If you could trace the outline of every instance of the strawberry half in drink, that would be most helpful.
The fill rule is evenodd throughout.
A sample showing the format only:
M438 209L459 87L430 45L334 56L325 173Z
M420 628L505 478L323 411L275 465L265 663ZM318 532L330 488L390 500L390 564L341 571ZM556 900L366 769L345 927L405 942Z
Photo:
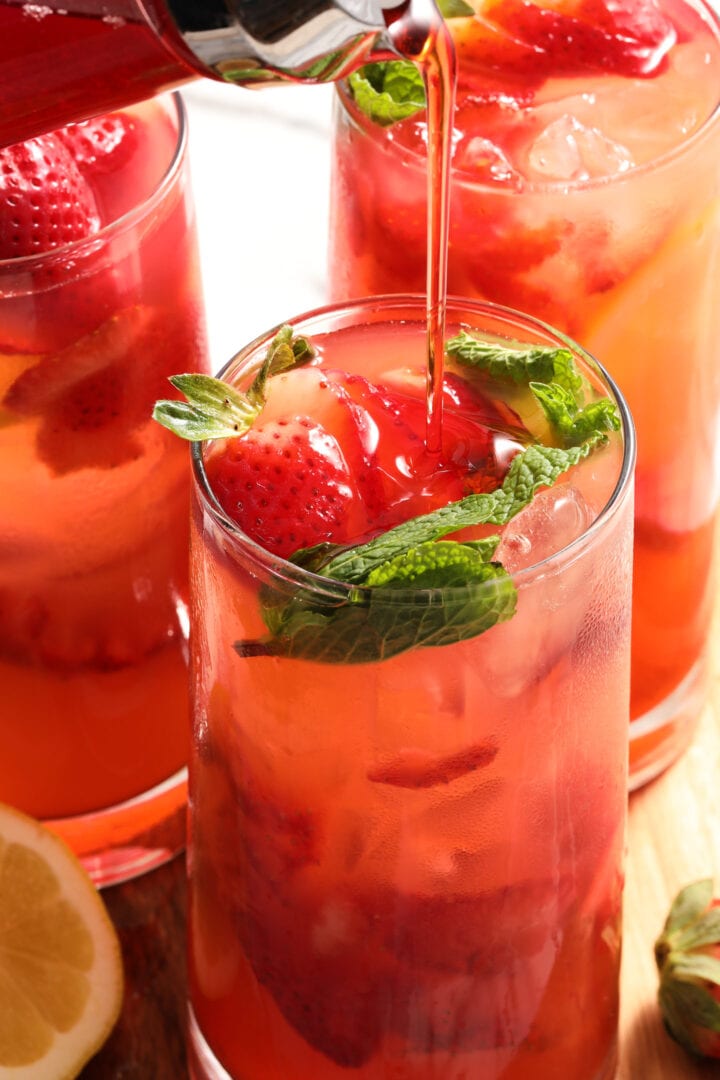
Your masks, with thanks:
M587 360L541 326L490 308L451 311L441 450L425 450L424 303L388 299L318 314L247 349L220 380L190 375L171 380L189 401L158 404L156 418L196 444L193 449L198 491L193 517L194 752L191 764L191 983L194 1016L210 1049L230 1076L252 1080L406 1077L525 1076L606 1080L614 1061L628 685L630 500L625 487L618 410ZM198 1042L192 1064L199 1077L208 1076Z
M5 749L0 767L0 798L42 819L64 819L114 807L148 791L182 769L185 759L185 645L187 466L175 443L151 422L152 405L173 372L205 366L204 334L195 236L189 218L181 115L170 101L156 101L0 150L0 469L3 495L0 522L0 670L4 692L0 723ZM150 802L125 826L116 827L117 842L128 841L183 802L178 792L157 815ZM82 853L103 852L109 834L101 827L71 827L74 844Z
M444 4L457 50L459 83L454 121L448 292L506 304L549 322L582 343L617 380L631 407L638 432L632 705L631 768L633 786L656 774L686 746L706 691L707 645L715 586L713 556L718 487L713 477L720 406L720 385L715 374L720 318L713 282L720 249L720 181L715 164L720 156L720 32L716 13L700 0L497 0L456 3ZM331 203L329 281L331 299L423 290L426 270L426 123L422 81L411 64L373 64L350 76L336 101Z

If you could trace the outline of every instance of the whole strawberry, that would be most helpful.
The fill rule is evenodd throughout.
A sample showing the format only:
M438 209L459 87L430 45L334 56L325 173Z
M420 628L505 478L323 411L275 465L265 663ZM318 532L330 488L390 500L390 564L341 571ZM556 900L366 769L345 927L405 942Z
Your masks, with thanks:
M720 1059L720 898L713 898L713 880L705 879L692 884L681 890L674 900L663 930L655 945L655 957L660 977L659 1002L667 1032L685 1049L697 1056Z
M0 259L12 259L39 254L98 232L100 220L95 200L69 150L54 133L0 149Z

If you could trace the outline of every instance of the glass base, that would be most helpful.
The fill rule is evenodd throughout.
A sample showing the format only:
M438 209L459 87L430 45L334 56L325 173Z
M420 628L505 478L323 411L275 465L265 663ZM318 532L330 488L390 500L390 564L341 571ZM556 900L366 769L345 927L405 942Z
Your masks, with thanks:
M231 1076L218 1061L204 1037L195 1017L192 1007L188 1005L187 1047L189 1076L191 1080L234 1080Z
M45 820L44 824L63 838L76 854L98 888L118 884L146 873L171 860L184 849L186 837L187 770L183 768L167 780L141 795L120 804L95 812L62 819Z
M204 1037L195 1017L192 1007L188 1006L187 1044L189 1074L190 1080L255 1080L255 1078L232 1077L216 1058ZM615 1039L603 1066L596 1075L588 1080L615 1080L618 1064L618 1052L617 1041ZM285 1080L293 1080L290 1076Z
M630 766L629 787L632 792L655 778L681 756L691 743L701 713L707 701L709 678L709 659L704 655L696 664L672 693L646 714L630 722Z

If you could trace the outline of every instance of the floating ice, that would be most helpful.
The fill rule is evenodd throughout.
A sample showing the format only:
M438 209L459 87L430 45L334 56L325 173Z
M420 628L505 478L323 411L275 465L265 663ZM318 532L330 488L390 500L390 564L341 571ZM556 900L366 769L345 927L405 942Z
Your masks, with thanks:
M496 557L509 572L513 573L544 560L560 551L583 533L595 516L581 492L570 484L560 484L539 492L528 506L513 518L504 529Z
M573 115L565 113L547 124L531 143L528 150L528 173L530 179L565 181L581 181L615 175L628 170L633 164L632 155L626 147L610 138L597 128L585 125Z

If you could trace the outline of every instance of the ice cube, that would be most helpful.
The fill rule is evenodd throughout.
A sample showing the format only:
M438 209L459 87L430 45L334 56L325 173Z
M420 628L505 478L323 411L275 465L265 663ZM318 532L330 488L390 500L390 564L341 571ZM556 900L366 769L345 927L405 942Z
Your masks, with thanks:
M505 528L495 556L511 574L545 560L575 540L589 527L595 516L581 492L571 484L564 483L540 491L528 506L517 514Z
M565 181L581 181L615 175L627 171L633 164L632 155L626 147L610 138L597 128L583 123L572 114L564 113L548 123L529 145L527 153L529 179Z
M517 181L520 175L502 150L489 139L481 136L473 136L467 139L461 139L456 146L453 162L455 168L472 174L477 181L490 181L508 183Z
M571 648L581 632L587 610L593 602L595 559L578 559L564 564L557 560L532 575L531 579L518 581L517 611L510 620L496 625L486 634L482 649L478 648L475 675L500 698L516 698L550 671ZM578 538L596 516L579 490L568 482L542 491L505 528L495 556L512 574L540 563Z

